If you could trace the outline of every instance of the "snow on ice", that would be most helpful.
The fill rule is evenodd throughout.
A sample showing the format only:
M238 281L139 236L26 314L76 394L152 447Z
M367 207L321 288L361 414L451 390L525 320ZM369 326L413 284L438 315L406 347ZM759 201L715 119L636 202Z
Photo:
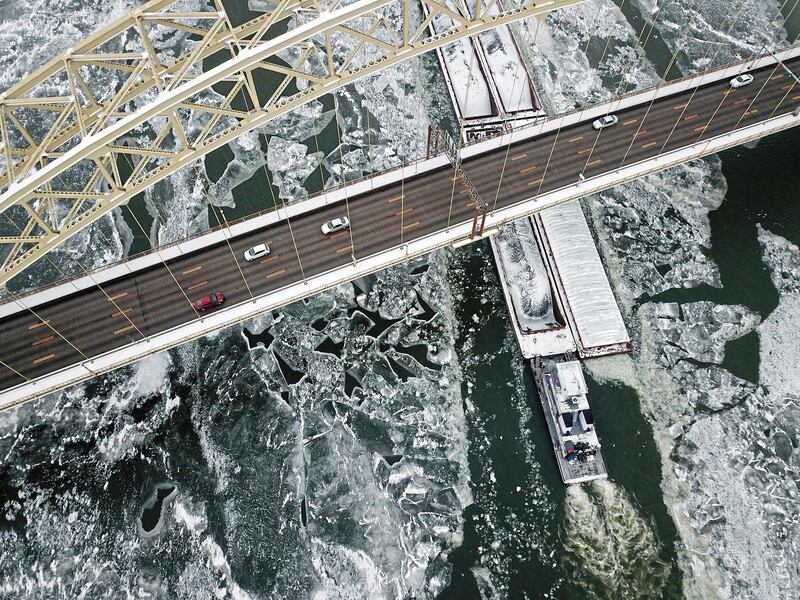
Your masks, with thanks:
M790 393L789 377L779 378L798 362L794 351L771 345L778 328L795 332L797 308L793 294L783 293L779 308L760 326L760 316L740 306L716 306L708 302L679 305L647 303L649 297L673 288L721 285L717 266L703 253L710 243L707 213L720 205L727 190L718 159L692 163L618 187L587 199L605 260L628 316L629 329L637 334L635 357L586 362L594 377L618 377L639 389L643 411L651 419L662 455L665 497L686 548L678 551L685 576L684 587L689 598L733 597L740 598L781 597L797 587L796 527L788 526L796 520L796 453L786 441L796 436L796 403L770 391L764 376L768 372L777 391ZM594 1L549 15L538 27L535 21L522 25L524 39L539 50L528 55L544 103L554 112L594 102L604 97L657 81L656 68L629 43L634 34L612 2ZM651 2L637 1L672 51L682 46L685 32L688 42L678 56L678 65L685 73L708 66L713 57L717 64L749 56L764 44L778 47L786 38L776 2L739 4L732 14L730 2L707 0L698 18L691 20L692 1L659 3L660 12L653 14ZM760 334L763 365L760 386L741 380L722 368L725 343L757 329ZM591 35L613 38L600 69L587 52ZM793 271L784 265L780 279L792 279Z
M512 298L522 327L530 331L537 331L553 327L556 323L552 302L549 279L530 224L526 218L509 224L494 238L503 257L502 267L506 272L511 289Z
M450 581L446 555L462 541L462 508L470 503L459 368L454 350L448 291L441 261L419 261L360 281L358 293L350 284L227 330L0 416L0 449L14 470L1 513L12 526L0 533L6 551L1 558L0 595L48 590L60 598L91 588L97 594L194 597L339 597L351 590L377 590L386 598L432 597ZM146 192L146 207L155 220L147 236L163 244L208 227L208 205L232 206L232 189L266 164L285 198L309 194L302 176L324 165L330 185L419 156L430 108L446 100L446 89L421 58L358 82L338 92L336 112L314 103L271 123L262 133L269 137L266 153L254 134L231 143L233 158L214 184L202 166L177 173ZM41 53L47 58L79 37L89 16L92 30L127 4L85 1L72 13L59 2L29 2L28 9L5 15L4 32L26 29L30 14L49 16L36 24L53 46ZM180 488L160 533L144 543L133 525L158 481L175 481ZM108 219L106 237L117 240L109 254L93 235L78 251L95 262L119 257L134 234L118 214ZM326 156L316 153L314 139L337 117L343 143ZM5 69L10 82L19 78L32 58L23 54L15 70ZM46 272L31 274L29 284L45 283ZM71 19L78 31L62 26L59 18ZM61 44L55 31L72 36ZM204 125L195 119L188 124L194 130ZM166 43L185 43L180 35Z

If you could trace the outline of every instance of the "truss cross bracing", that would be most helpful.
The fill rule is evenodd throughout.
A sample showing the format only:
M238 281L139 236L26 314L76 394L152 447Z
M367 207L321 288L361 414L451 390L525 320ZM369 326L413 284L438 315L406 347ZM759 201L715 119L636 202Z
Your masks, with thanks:
M218 0L152 0L125 18L95 34L0 95L0 211L8 218L0 220L0 286L53 248L148 187L234 139L299 106L365 76L461 38L526 17L541 14L584 0L524 0L509 10L498 9L498 0L475 0L472 16L465 17L437 0L360 0L346 5L340 0L280 0L272 11L235 28ZM427 25L438 14L448 15L451 27L432 36ZM256 83L265 72L280 82L268 89ZM203 63L218 65L204 71ZM162 48L168 38L171 50ZM425 17L418 3L426 5Z

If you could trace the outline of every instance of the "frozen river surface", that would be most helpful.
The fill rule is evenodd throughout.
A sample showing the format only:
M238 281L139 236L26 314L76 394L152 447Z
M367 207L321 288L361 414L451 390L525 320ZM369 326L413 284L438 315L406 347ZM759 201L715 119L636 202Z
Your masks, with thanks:
M795 136L782 138L782 153L768 142L637 181L584 201L637 351L633 357L591 362L589 382L612 478L607 484L564 490L558 480L530 380L517 356L486 246L435 255L320 295L0 416L0 596L12 598L395 598L571 597L577 584L587 597L789 598L798 587L798 457L800 385L796 377L800 271ZM215 174L180 172L149 192L136 209L147 215L145 231L136 231L127 213L117 212L52 255L60 270L71 271L122 256L144 237L163 242L201 230L209 223L209 204L244 211L243 185L268 174L275 197L289 199L417 156L428 124L451 118L445 84L427 57L366 79L306 108L236 142ZM558 111L651 83L677 55L675 69L689 71L787 40L778 2L706 0L696 15L691 0L666 1L655 20L642 21L652 2L595 0L515 28L546 108ZM0 0L0 87L5 87L77 39L135 6L127 0ZM37 265L19 285L41 284L58 271ZM647 53L637 50L637 41L648 39Z

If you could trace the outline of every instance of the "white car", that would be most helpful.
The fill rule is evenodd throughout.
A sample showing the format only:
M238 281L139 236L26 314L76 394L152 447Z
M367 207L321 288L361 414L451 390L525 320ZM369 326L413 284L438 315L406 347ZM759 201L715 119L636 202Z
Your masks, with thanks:
M734 78L730 80L729 84L731 88L739 88L748 85L753 82L754 78L752 75L744 73L746 74L741 74Z
M613 126L617 124L619 120L616 115L607 115L593 121L592 126L595 130L601 130L605 128Z
M245 260L249 262L266 256L271 252L267 244L263 243L252 247L245 251L244 256Z
M326 235L344 230L349 227L349 220L346 216L342 216L334 219L322 225L321 228L322 233Z

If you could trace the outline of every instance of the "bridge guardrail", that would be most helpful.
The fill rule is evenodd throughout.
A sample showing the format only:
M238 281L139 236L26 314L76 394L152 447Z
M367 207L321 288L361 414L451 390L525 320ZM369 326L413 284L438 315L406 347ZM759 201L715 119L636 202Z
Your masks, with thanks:
M287 208L301 202L311 200L367 180L413 166L430 159L433 155L427 155L401 164L387 170L368 174L363 176L282 204L273 206L192 234L184 238L165 244L86 270L53 281L6 298L0 298L0 305L6 304L63 284L85 277L90 277L104 270L123 265L129 261L169 249L204 235L227 229L237 224ZM724 65L715 69L687 75L672 80L659 82L645 88L634 90L623 95L605 99L564 112L555 116L536 121L515 129L515 132L524 131L589 110L608 103L620 102L627 98L656 91L665 85L678 83L697 77L703 77L707 74L745 64L769 56L762 55L757 57L745 59ZM462 149L493 139L507 135L506 131L465 143ZM789 45L778 52L783 52L800 47L800 43Z

